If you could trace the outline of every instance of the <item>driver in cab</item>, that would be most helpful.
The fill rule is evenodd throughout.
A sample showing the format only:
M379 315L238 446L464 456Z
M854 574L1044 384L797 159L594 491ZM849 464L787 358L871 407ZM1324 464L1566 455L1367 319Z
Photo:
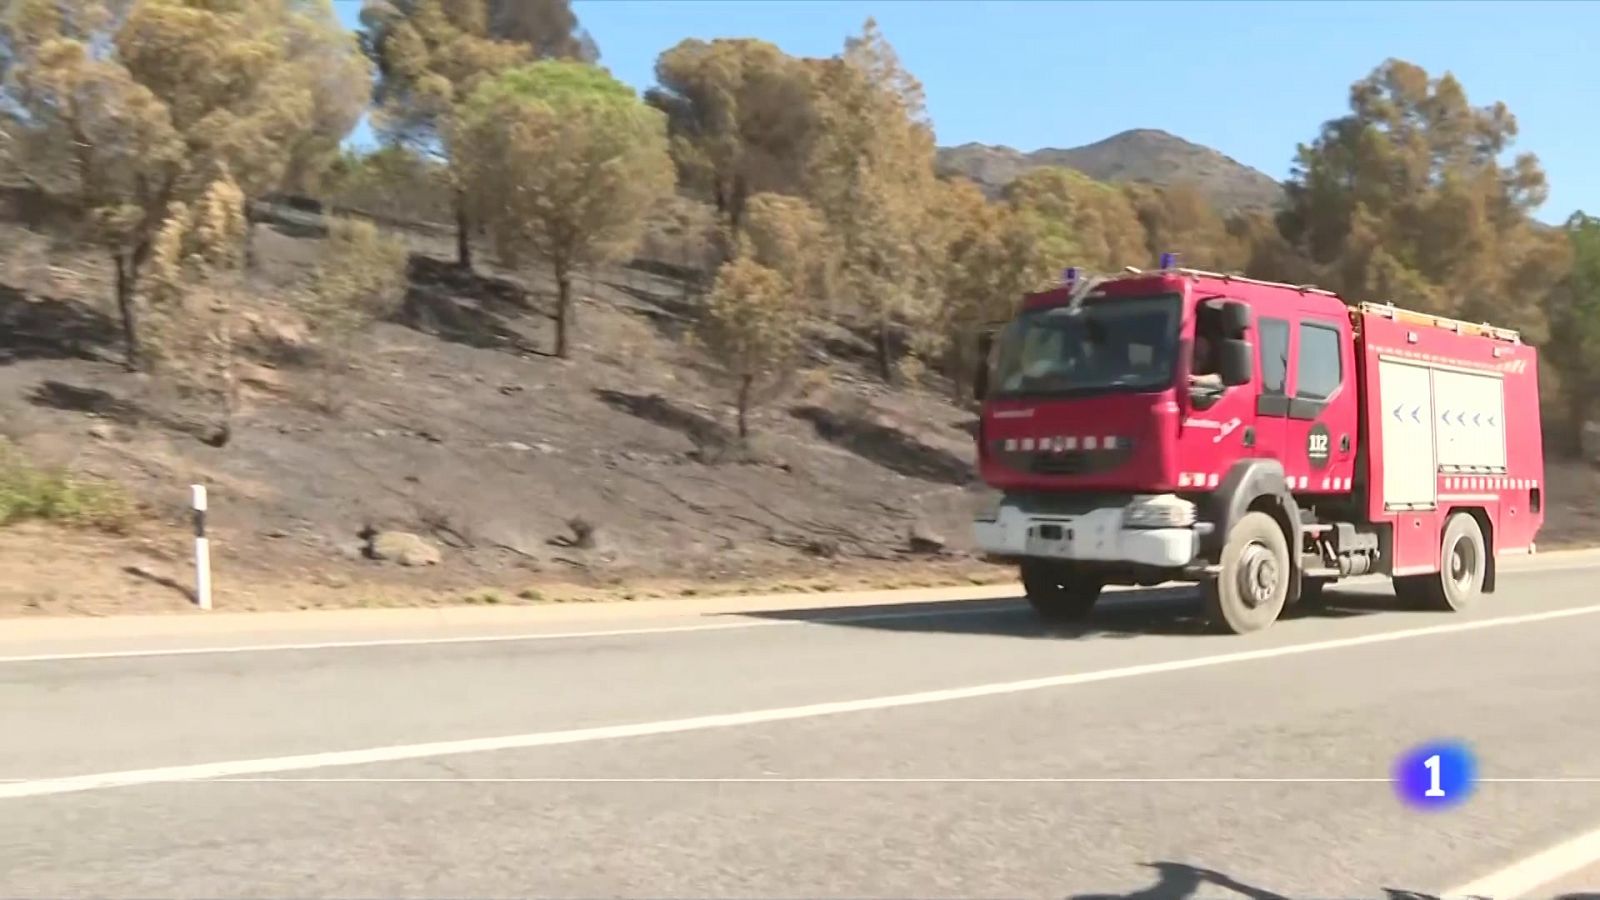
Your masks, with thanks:
M1193 357L1188 380L1190 388L1209 393L1220 393L1224 388L1222 377L1217 370L1215 346L1210 338L1204 335L1197 334L1194 342Z

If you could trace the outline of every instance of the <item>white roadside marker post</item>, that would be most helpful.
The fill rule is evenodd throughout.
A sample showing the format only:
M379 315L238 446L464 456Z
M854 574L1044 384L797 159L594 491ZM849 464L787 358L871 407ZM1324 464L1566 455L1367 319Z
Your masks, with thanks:
M205 485L192 485L192 506L194 513L196 585L196 602L201 610L212 610L211 581L208 540L206 532L207 495Z

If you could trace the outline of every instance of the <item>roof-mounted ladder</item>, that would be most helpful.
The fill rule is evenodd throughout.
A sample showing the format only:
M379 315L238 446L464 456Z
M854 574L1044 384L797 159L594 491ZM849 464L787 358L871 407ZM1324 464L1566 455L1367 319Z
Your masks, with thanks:
M1397 322L1423 325L1452 331L1458 334L1486 337L1513 343L1521 343L1519 333L1514 330L1481 323L1476 324L1443 316L1403 309L1390 304L1363 302L1354 307L1357 312L1388 318Z

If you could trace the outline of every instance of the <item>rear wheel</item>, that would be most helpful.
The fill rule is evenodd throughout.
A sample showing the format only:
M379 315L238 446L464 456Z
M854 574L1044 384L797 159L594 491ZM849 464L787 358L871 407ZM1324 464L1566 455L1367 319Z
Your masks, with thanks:
M1068 563L1029 559L1021 563L1021 578L1029 603L1041 618L1051 621L1071 621L1084 619L1090 614L1103 588L1103 581L1079 570Z
M1395 578L1397 596L1415 606L1440 611L1461 611L1471 606L1481 595L1487 571L1488 552L1481 526L1471 514L1459 512L1452 515L1447 522L1440 548L1440 572L1424 575Z
M1217 577L1202 585L1208 619L1216 630L1237 634L1259 631L1271 625L1284 610L1291 572L1287 541L1276 520L1266 513L1255 511L1244 515L1230 531L1221 556L1221 571Z

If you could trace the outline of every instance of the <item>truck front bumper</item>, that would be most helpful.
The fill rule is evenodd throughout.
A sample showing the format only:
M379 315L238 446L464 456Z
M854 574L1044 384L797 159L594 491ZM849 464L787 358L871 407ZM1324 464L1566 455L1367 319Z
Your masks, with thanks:
M1178 527L1124 527L1126 507L1099 507L1071 514L1031 511L1008 500L974 523L975 543L989 556L1012 558L1029 557L1133 564L1166 569L1183 568L1198 560L1200 536L1208 530L1203 524Z

